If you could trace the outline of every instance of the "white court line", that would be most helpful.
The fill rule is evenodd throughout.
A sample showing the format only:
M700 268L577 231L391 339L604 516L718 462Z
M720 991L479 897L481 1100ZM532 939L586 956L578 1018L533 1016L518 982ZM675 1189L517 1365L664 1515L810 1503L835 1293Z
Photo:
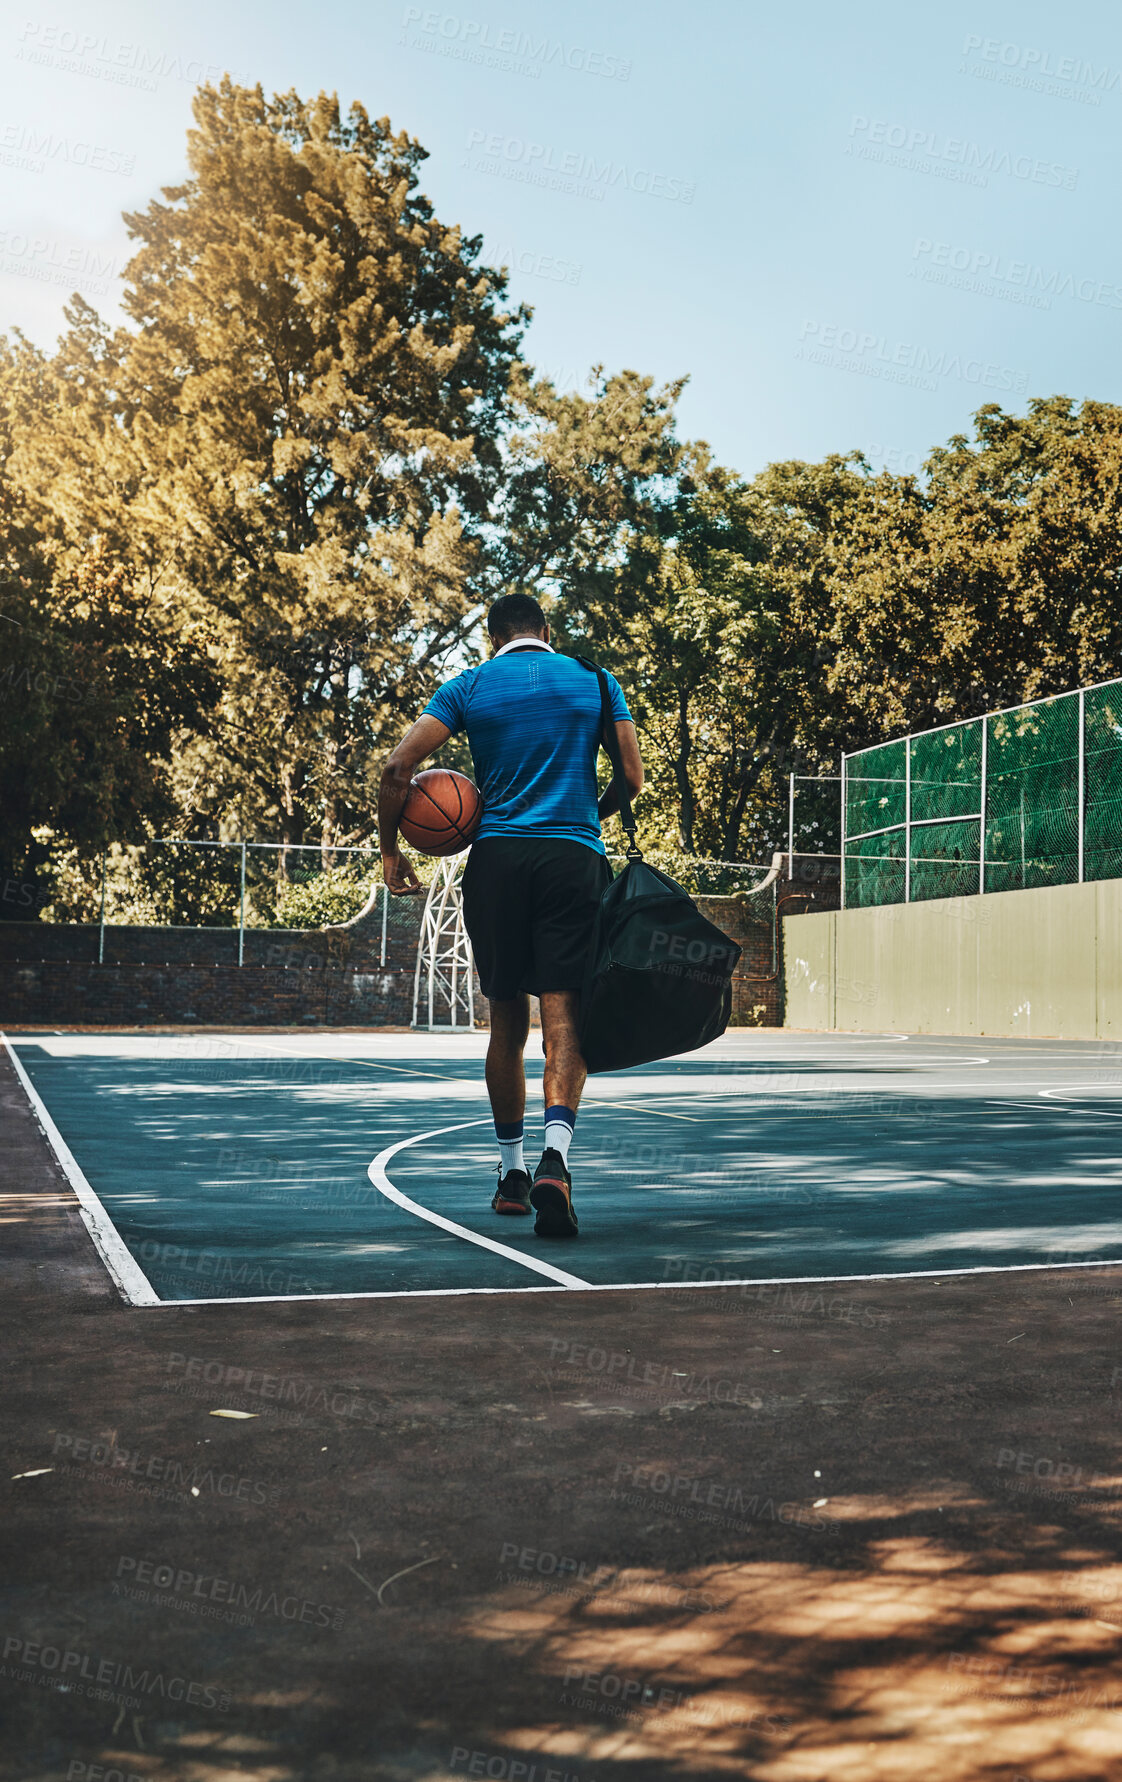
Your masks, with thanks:
M989 1100L986 1105L1004 1109L1023 1110L1039 1112L1039 1101L1029 1102L1020 1102L1009 1099L999 1099Z
M1066 1105L1060 1098L1079 1095L1089 1099L1095 1092L1111 1086L1109 1083L1084 1086L1062 1087L1037 1091L1039 1097L1051 1100L1060 1100L1060 1106ZM1083 1116L1104 1117L1118 1119L1122 1119L1122 1112L1116 1112L1100 1107L1082 1105L1084 1106L1067 1106L1067 1111L1078 1113ZM1110 1099L1119 1099L1116 1095ZM1099 1099L1104 1099L1100 1094Z
M683 1281L591 1283L558 1270L450 1221L409 1199L393 1186L385 1172L386 1163L399 1151L448 1132L490 1122L486 1117L410 1137L386 1148L371 1163L367 1172L374 1186L395 1203L442 1228L553 1278L561 1287L592 1292L613 1292L718 1289L736 1287L831 1284L944 1278L1122 1266L1122 1259L1100 1259L1083 1263L1001 1265L843 1275L788 1277L742 1277L717 1281ZM450 1289L402 1289L313 1294L295 1294L159 1301L162 1306L267 1304L306 1301L337 1301L466 1296L501 1293L550 1292L558 1289L534 1286L521 1288L465 1287Z
M127 1304L139 1306L160 1304L159 1298L122 1239L100 1199L88 1181L51 1117L6 1035L0 1035L16 1074L24 1089L36 1117L78 1201L80 1215L89 1231L94 1244L113 1281Z
M138 1306L166 1308L350 1300L447 1297L569 1290L605 1292L725 1289L732 1287L806 1285L953 1278L1004 1273L1023 1273L1122 1266L1122 1258L1075 1263L1006 1265L824 1276L740 1277L718 1281L683 1281L590 1283L472 1231L416 1203L396 1189L385 1174L385 1164L399 1151L444 1133L490 1122L490 1116L412 1136L385 1149L371 1162L367 1174L376 1188L401 1207L449 1232L549 1277L557 1285L548 1287L468 1287L449 1289L400 1289L345 1292L160 1300L138 1267L37 1094L5 1034L0 1035L38 1119L78 1199L81 1213L100 1255L127 1303ZM994 1106L1018 1105L995 1101ZM346 1063L365 1061L337 1058ZM288 1051L277 1045L268 1050ZM1041 1096L1059 1092L1040 1091Z
M398 1152L432 1138L480 1124L488 1125L492 1120L489 1116L420 1133L396 1142L379 1153L368 1167L368 1176L375 1188L395 1204L446 1231L546 1276L561 1286L576 1288L589 1287L589 1283L550 1264L528 1256L522 1252L473 1231L415 1202L396 1188L388 1178L385 1167Z
M921 1279L943 1280L952 1278L1010 1273L1040 1273L1066 1270L1122 1268L1122 1257L1077 1263L1001 1265L864 1274L790 1277L746 1277L715 1281L684 1281L581 1283L581 1290L592 1293L654 1291L720 1290L742 1287L845 1284L851 1282L891 1282ZM304 1301L338 1301L444 1297L504 1293L516 1294L558 1292L560 1287L531 1287L517 1288L402 1289L320 1294L249 1296L243 1298L189 1299L156 1302L162 1310L180 1307L270 1304ZM1122 1291L1122 1274L1117 1283Z
M1050 1089L1038 1090L1039 1095L1049 1098L1077 1095L1089 1096L1098 1093L1105 1089L1118 1086L1118 1078L1116 1077L1098 1083L1087 1085L1063 1085Z

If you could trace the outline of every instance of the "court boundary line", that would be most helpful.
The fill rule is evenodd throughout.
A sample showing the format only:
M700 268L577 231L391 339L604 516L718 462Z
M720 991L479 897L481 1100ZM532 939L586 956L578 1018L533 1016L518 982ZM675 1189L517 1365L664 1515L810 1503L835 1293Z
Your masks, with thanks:
M981 1266L976 1268L931 1270L855 1275L741 1278L718 1281L682 1281L587 1283L578 1289L550 1286L517 1288L495 1287L472 1287L433 1289L401 1289L300 1295L250 1296L238 1298L159 1300L154 1303L160 1310L185 1306L209 1306L282 1303L308 1301L429 1298L489 1294L608 1292L722 1290L740 1287L813 1285L839 1285L851 1282L891 1282L921 1279L939 1280L1011 1273L1038 1273L1093 1269L1122 1268L1122 1257L1081 1262Z
M79 1211L97 1251L126 1305L137 1309L495 1295L504 1293L682 1291L789 1285L838 1285L850 1282L887 1282L922 1279L942 1280L1011 1273L1036 1273L1122 1267L1122 1257L1079 1262L1041 1263L818 1276L738 1277L715 1281L587 1282L459 1225L409 1199L391 1184L383 1166L399 1151L447 1132L489 1123L489 1115L394 1142L370 1162L366 1173L377 1190L405 1209L449 1232L538 1272L557 1277L555 1286L477 1287L363 1290L350 1292L162 1299L156 1294L62 1136L22 1064L6 1031L0 1031L1 1040L39 1125L79 1203ZM907 1035L886 1035L873 1037L907 1039ZM1040 1090L1037 1097L1051 1097L1052 1091ZM336 1058L330 1062L368 1062ZM992 1106L1018 1105L995 1101ZM378 1167L385 1183L375 1177ZM99 1218L108 1230L99 1231Z
M113 1283L127 1305L142 1307L166 1303L161 1301L115 1226L103 1203L89 1182L30 1079L7 1035L4 1031L0 1036L15 1073L27 1096L32 1112L77 1200L79 1213L93 1241L95 1248Z

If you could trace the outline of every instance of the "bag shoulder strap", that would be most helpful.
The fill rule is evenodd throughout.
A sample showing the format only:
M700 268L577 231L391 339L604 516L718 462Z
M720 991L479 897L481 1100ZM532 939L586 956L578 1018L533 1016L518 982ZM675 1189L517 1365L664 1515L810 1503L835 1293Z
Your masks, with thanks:
M612 710L607 678L602 668L583 656L576 656L576 660L585 668L595 673L599 687L601 707L601 732L603 745L607 751L613 771L612 784L616 792L621 823L628 839L627 860L642 860L642 854L636 841L636 824L622 763L622 758Z

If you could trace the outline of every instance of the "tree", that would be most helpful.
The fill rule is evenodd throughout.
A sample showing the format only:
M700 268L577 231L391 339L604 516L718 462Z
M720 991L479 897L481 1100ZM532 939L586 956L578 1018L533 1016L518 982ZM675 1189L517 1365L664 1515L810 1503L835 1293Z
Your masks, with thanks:
M48 849L37 844L33 832L40 826L59 831L88 856L123 834L138 834L175 813L170 760L176 734L196 723L217 696L217 683L206 658L187 640L165 634L121 565L112 563L98 544L72 575L59 575L51 584L11 578L0 591L0 630L4 634L0 679L0 751L6 793L0 804L0 867L24 894L0 906L5 915L26 917Z
M659 516L662 534L635 535L617 575L615 613L597 612L589 624L597 643L626 666L625 677L651 778L639 806L648 838L720 859L763 858L779 843L784 824L787 770L813 771L832 739L823 734L821 699L828 655L830 544L860 497L862 477L839 457L819 466L777 465L750 484L711 464L698 446L672 511Z
M857 505L845 551L832 571L833 655L828 691L835 704L832 727L850 748L1010 705L1122 673L1122 408L1090 401L1076 414L1069 398L1031 399L1027 417L1007 416L993 403L975 415L975 443L958 434L927 461L925 478L870 477L866 499Z
M561 634L575 640L598 626L608 630L633 587L618 574L634 541L663 535L685 493L694 489L708 457L703 442L684 446L675 435L675 406L687 379L680 378L657 390L652 379L629 369L609 376L601 364L591 368L587 396L578 391L559 394L548 379L535 377L529 366L519 365L511 382L512 419L505 447L504 475L492 513L490 580L494 592L526 591L556 603Z
M196 94L188 180L125 221L139 247L126 269L123 305L134 326L109 335L79 300L49 379L51 397L13 455L23 489L49 489L60 550L75 553L96 529L147 573L169 610L204 629L224 686L211 734L186 742L177 762L177 788L192 820L220 818L300 842L310 828L327 843L370 831L372 758L415 709L422 689L479 615L481 535L498 485L508 386L526 312L504 310L505 276L479 265L480 240L443 225L416 186L425 150L355 104L344 122L335 98L265 97L225 80Z

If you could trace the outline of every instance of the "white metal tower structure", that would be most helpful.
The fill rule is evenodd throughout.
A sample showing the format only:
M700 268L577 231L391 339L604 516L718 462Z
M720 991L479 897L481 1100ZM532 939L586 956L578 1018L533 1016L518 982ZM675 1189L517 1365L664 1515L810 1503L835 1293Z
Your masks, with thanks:
M433 1031L474 1027L474 998L472 950L464 922L461 881L468 854L464 853L440 859L426 897L419 940L415 976L412 1025Z

